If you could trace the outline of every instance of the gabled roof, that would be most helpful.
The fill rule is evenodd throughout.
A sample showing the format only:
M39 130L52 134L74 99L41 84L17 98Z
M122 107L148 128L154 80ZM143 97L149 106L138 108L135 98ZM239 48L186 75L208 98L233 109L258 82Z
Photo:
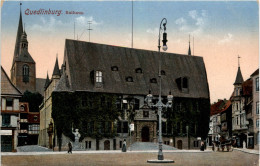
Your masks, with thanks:
M211 105L210 112L210 116L220 113L227 107L229 107L231 103L230 100L217 100L219 101Z
M14 85L9 78L2 66L1 67L1 95L9 95L22 96L22 92L17 88Z
M251 74L251 78L252 77L256 75L259 75L259 68Z
M66 72L69 76L68 80L71 86L72 91L80 90L85 91L113 93L128 94L147 95L150 88L153 95L159 95L159 82L158 75L159 57L157 51L152 51L137 49L113 46L67 39L65 45L64 65L66 66ZM209 91L205 66L202 57L192 56L161 52L161 70L165 70L165 75L162 76L162 95L164 96L168 95L170 90L174 96L179 97L204 98L209 98ZM102 71L103 83L103 88L97 88L93 83L90 72L97 71ZM188 92L185 93L178 89L176 79L181 77L185 77L188 78L189 84ZM112 71L111 66L118 66L118 71ZM132 77L133 82L127 82L125 78ZM140 68L142 69L142 73L136 73L135 69ZM154 78L158 80L154 84L149 81Z
M242 84L244 82L240 68L239 66L238 69L235 82L234 81L234 85L238 84Z

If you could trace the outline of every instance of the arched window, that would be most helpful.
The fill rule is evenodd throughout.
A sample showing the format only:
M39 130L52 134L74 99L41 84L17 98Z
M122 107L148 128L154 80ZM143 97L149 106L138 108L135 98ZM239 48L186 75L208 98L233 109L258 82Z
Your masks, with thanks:
M27 83L28 81L29 83L29 66L27 65L23 65L23 82Z

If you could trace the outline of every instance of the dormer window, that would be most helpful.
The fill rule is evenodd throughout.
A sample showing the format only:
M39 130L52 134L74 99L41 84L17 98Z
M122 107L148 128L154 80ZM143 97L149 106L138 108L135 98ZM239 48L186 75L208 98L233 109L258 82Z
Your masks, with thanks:
M96 83L102 83L102 72L100 71L96 71Z
M150 83L157 83L157 79L156 78L152 78L151 80L150 78Z
M118 71L118 67L116 66L112 66L111 69L113 71Z
M126 77L126 81L129 82L133 82L133 77L129 76L130 77Z
M136 71L134 72L138 73L142 73L142 69L140 68L138 68L134 70Z
M188 81L188 77L180 77L176 79L176 81L178 89L185 93L188 93L189 89L188 90L189 86Z
M163 70L161 70L161 75L166 75L166 72Z

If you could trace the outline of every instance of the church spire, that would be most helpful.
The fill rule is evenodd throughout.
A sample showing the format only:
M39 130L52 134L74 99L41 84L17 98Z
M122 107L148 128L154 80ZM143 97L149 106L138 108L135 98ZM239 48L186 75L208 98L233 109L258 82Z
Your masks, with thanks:
M53 75L51 76L60 76L60 72L58 62L58 57L56 57L56 60L53 72Z
M22 16L21 7L22 3L20 3L20 16L18 26L16 40L15 48L14 53L13 63L14 63L16 58L18 55L20 51L19 52L20 45L20 41L23 31L23 25Z
M189 44L188 55L192 56L191 55L191 51L190 44L190 34L189 36Z
M240 69L240 65L239 58L240 58L238 54L238 69L236 79L234 83L234 85L241 84L244 82L242 74Z

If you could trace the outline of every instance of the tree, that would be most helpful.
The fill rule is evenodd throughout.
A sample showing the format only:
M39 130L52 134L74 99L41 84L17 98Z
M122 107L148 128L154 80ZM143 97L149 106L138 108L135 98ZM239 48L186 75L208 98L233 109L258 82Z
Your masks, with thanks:
M22 98L21 98L20 102L28 102L29 104L29 111L32 112L39 112L39 107L43 100L43 96L39 93L37 92L33 93L29 91L25 91Z

